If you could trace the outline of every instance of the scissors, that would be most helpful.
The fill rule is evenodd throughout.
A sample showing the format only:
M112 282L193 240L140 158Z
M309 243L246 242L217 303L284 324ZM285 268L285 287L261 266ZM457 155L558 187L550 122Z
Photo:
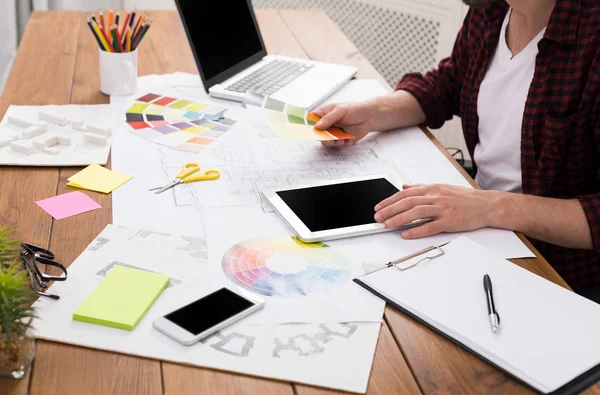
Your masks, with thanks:
M173 181L162 187L158 187L150 189L150 191L157 190L154 194L159 194L179 184L183 183L187 183L197 181L214 180L220 178L220 172L217 170L208 170L201 174L193 176L192 175L200 171L200 166L196 163L188 163L183 166L180 172Z

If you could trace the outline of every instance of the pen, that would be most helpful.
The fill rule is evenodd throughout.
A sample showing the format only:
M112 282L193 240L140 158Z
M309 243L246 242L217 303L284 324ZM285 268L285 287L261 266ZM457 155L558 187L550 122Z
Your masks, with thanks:
M497 311L496 312L493 296L492 283L490 278L488 274L486 273L483 278L483 282L484 290L486 294L488 313L490 320L491 327L493 332L496 333L500 325L500 317Z

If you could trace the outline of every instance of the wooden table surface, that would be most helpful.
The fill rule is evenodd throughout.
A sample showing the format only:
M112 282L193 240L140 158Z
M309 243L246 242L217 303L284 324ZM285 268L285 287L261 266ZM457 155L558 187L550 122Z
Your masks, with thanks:
M332 394L336 391L153 360L45 341L37 341L37 352L32 371L22 380L0 379L1 394L202 394ZM367 394L468 393L496 394L515 393L532 393L527 388L404 315L388 307L380 334ZM97 46L80 12L34 12L31 17L0 102L0 118L10 105L81 104L101 104L110 102L99 90ZM102 205L103 209L56 221L33 204L37 200L68 192L67 179L81 168L46 168L0 167L0 223L13 227L20 239L52 250L60 262L69 265L112 219L111 196L85 191ZM324 12L315 10L259 10L257 17L269 53L348 64L358 67L358 78L372 78L388 84ZM198 73L177 14L173 12L152 12L153 27L140 46L139 75L169 73L177 71ZM562 286L569 287L538 253L537 259L520 259L513 262ZM586 394L600 394L600 384L595 384ZM431 139L442 149L441 145L427 132Z

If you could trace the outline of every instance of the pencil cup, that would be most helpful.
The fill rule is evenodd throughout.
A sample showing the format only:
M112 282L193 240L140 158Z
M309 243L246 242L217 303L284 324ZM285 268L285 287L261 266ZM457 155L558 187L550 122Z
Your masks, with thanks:
M100 89L104 94L111 95L129 95L137 92L138 62L138 54L137 50L122 53L116 52L109 52L99 49L100 79Z

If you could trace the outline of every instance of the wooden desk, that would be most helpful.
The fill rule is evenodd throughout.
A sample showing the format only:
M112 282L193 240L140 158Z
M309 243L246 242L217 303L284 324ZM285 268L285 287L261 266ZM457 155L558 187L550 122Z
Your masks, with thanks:
M230 393L318 395L335 392L312 387L175 364L39 340L32 372L20 381L0 379L0 394L171 394ZM33 105L56 104L92 104L109 103L109 98L99 92L97 46L84 21L83 14L78 12L36 12L30 19L3 95L0 99L0 117L10 104ZM467 393L530 393L528 389L424 327L394 310L387 307L368 389L368 394ZM111 196L85 191L102 205L103 209L55 222L52 218L33 204L37 200L68 192L67 178L79 170L72 168L33 168L1 167L0 172L0 223L14 227L22 240L51 249L62 263L70 264L111 220ZM384 80L323 11L257 11L258 20L269 52L348 64L358 67L358 77L378 79L387 86ZM154 26L140 47L139 75L179 72L197 73L196 67L177 14L173 12L153 12ZM565 283L538 253L538 258L515 260L516 264L566 287ZM600 395L600 385L596 385L586 393ZM442 149L441 145L427 132L430 138Z

